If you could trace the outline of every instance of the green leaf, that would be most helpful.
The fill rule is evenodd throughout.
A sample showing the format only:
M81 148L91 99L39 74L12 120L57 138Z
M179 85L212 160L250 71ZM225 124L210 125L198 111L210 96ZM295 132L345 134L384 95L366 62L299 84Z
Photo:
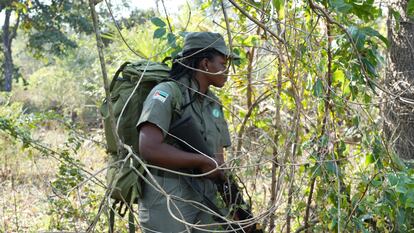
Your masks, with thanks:
M397 185L395 191L396 189L396 192L405 194L408 190L404 185L405 184L399 184L401 185Z
M17 2L12 2L12 6L14 6L15 7L17 11L22 11L25 15L27 12L27 6L25 4Z
M321 166L318 164L316 165L315 165L309 168L309 173L311 176L311 178L316 177L321 175L321 168L320 170Z
M202 4L201 5L201 10L203 11L210 7L212 3L211 1L206 1Z
M351 35L354 42L358 50L361 50L363 47L364 46L366 37L365 32L364 30L360 30L360 29L354 26L351 26L348 30Z
M245 40L243 40L242 44L246 46L253 46L257 45L258 39L256 35L252 35L248 36Z
M333 74L333 80L342 84L345 82L345 75L343 71L341 70L336 70Z
M397 214L396 218L397 222L397 226L400 228L401 228L405 225L406 217L406 213L403 209L399 209L396 214ZM406 231L401 229L400 231L397 227L397 232L408 232Z
M167 36L168 44L173 47L176 47L176 36L172 33L168 33Z
M285 7L285 0L272 0L272 4L274 8L275 8L277 13L277 17L280 19L283 19L285 16L284 5Z
M232 64L237 65L235 66L240 66L242 60L241 52L240 54L240 49L238 48L233 48L233 53L237 55L237 56L241 58L241 59L233 59L231 60Z
M162 27L157 29L154 31L154 33L153 37L156 38L160 38L164 36L166 32L166 29Z
M157 17L153 17L152 19L151 17L151 22L155 25L161 28L166 26L165 22L159 18Z
M376 136L373 142L372 141L373 146L372 153L376 161L376 165L378 168L382 168L383 166L382 162L381 161L380 157L383 153L383 147L381 141L382 140L377 137Z
M371 154L370 154L366 156L365 159L365 165L367 165L371 164L375 162L374 156Z
M410 201L412 200L405 202L405 208L413 208L414 210L414 201Z
M325 163L326 169L327 171L332 174L336 174L337 172L337 167L335 163L330 161L331 162L327 162Z
M344 152L345 152L346 149L346 145L344 141L342 140L340 140L339 144L338 142L337 150L338 156L342 157Z
M414 0L409 0L407 4L407 15L408 17L413 18L414 16Z
M330 231L334 231L335 228L336 230L337 223L337 219L334 218L334 220L333 218L328 226L328 228ZM336 208L331 208L329 212L334 213L336 212Z
M315 84L313 88L313 95L319 97L321 97L323 94L323 84L321 80L319 79L318 79Z
M353 126L358 127L359 127L360 121L360 117L357 115L352 118L352 122Z
M371 36L377 37L379 39L386 45L388 46L388 42L387 38L382 35L376 30L370 27L366 27L360 30L363 31L366 35Z
M371 183L373 187L377 187L376 188L381 186L383 182L379 180L373 180Z
M414 208L414 193L413 189L410 189L406 195L407 197L407 199L405 203L405 208Z
M347 0L348 3L352 5L352 13L356 15L356 16L365 21L372 20L378 17L381 12L380 8L376 7L374 4L374 0L356 1L351 1Z
M364 94L364 102L367 104L372 103L372 97L369 95L365 93Z
M272 1L273 7L275 7L278 12L281 10L284 5L284 0L274 0Z
M182 48L180 46L176 46L174 50L175 51L172 51L171 55L172 57L176 57L177 56L180 51L181 53Z
M324 147L328 145L329 141L329 137L325 134L321 136L319 140L320 146Z
M394 174L391 173L387 175L388 180L391 186L395 186L397 185L399 181L398 177Z
M353 8L352 5L351 5L347 3L343 0L333 0L329 3L331 3L333 8L338 11L343 13L347 13Z

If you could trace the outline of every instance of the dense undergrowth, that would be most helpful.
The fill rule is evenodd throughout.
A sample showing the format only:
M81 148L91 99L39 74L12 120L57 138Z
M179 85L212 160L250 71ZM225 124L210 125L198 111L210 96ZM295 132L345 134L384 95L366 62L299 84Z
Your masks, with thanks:
M248 14L262 19L279 38L248 20L245 14L230 8L233 19L227 21L221 13L222 7L213 1L206 1L191 10L191 21L187 22L190 12L183 8L181 13L170 17L144 18L141 25L124 26L121 33L135 53L124 44L111 20L105 21L105 58L110 76L123 61L139 59L136 54L158 61L179 51L186 31L212 30L226 34L227 22L231 27L233 50L243 58L231 68L231 77L223 89L215 90L222 100L232 136L233 145L227 152L228 167L238 175L248 191L246 195L251 202L260 223L270 232L301 232L308 228L314 232L410 232L414 230L414 170L409 161L403 161L393 151L393 144L383 136L383 119L381 113L381 93L373 84L383 79L384 58L387 47L383 34L384 20L382 10L370 1L359 4L343 1L319 1L332 15L338 24L328 21L321 11L299 2L272 1L271 7L263 3L237 1ZM93 36L74 34L79 47L66 51L64 56L47 55L40 60L32 58L24 48L27 37L17 37L15 62L29 84L14 83L14 90L10 94L1 93L0 100L0 232L85 231L96 222L95 231L102 232L107 230L105 191L106 155L99 106L104 97L100 67ZM118 218L116 228L121 232L127 232L127 221Z

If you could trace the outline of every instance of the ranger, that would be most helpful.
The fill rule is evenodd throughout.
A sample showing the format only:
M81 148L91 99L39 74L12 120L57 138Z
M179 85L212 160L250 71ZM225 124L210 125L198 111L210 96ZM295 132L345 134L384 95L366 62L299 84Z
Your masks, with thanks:
M144 103L143 110L137 125L139 132L139 154L145 159L148 164L185 173L198 173L207 175L191 179L192 183L188 182L187 176L158 169L150 169L155 180L144 185L143 194L139 199L139 222L144 232L195 232L204 232L218 228L211 213L200 207L197 203L206 204L206 199L214 202L216 198L217 188L214 183L219 180L224 180L224 172L217 168L224 163L223 150L231 145L228 127L224 118L220 100L209 90L210 85L219 88L224 86L227 80L228 61L236 57L227 47L221 34L209 32L191 32L186 35L183 50L173 61L170 77L176 82L163 82L154 87ZM209 148L215 154L211 156L184 151L175 138L168 133L172 124L184 116L191 116ZM155 181L162 187L161 191L154 185Z

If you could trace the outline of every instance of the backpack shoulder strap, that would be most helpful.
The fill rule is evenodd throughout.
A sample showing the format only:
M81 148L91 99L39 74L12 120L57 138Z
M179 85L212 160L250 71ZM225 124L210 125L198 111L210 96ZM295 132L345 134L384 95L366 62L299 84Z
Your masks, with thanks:
M173 101L175 111L177 111L177 109L180 113L182 107L184 103L184 95L181 88L179 86L175 81L176 80L169 80L171 81L166 81L166 84L172 89L173 93L173 95L175 98Z
M118 79L120 73L124 70L127 65L131 64L131 62L126 62L122 64L118 69L114 75L110 84L109 90L112 91L113 88L117 79Z

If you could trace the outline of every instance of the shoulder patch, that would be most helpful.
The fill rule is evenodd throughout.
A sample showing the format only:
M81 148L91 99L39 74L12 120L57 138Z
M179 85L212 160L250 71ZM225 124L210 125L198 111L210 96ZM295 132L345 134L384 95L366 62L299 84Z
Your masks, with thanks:
M169 94L161 90L156 90L153 95L152 98L153 99L155 99L161 101L163 104L167 98L168 98Z

